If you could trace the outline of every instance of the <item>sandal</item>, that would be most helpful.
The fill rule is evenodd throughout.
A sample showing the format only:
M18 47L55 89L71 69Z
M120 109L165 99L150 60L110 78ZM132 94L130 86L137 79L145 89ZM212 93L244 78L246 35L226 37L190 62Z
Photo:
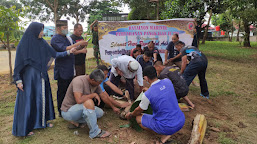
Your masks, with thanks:
M47 127L52 128L54 125L51 123L47 123Z
M33 136L34 134L35 133L31 131L32 132L28 132L30 133L26 136L30 137L28 136Z
M95 138L105 138L110 136L111 134L112 133L102 130L101 131Z

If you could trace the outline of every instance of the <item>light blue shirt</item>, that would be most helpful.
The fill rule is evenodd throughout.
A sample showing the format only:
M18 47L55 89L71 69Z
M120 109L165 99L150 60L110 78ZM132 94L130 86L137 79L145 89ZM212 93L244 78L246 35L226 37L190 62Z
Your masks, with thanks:
M103 81L102 82L100 85L101 88L103 92L105 92L104 85L104 83L108 81L110 79L108 77Z

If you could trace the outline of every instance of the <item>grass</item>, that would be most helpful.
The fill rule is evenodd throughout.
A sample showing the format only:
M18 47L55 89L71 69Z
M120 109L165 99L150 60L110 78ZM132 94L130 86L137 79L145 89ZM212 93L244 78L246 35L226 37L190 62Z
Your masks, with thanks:
M255 58L257 53L257 43L252 43L253 48L242 48L237 42L214 42L212 41L200 46L200 50L208 57L208 67L206 77L210 93L210 101L199 97L200 91L199 87L190 86L189 98L195 103L196 109L190 111L185 113L186 119L185 125L183 129L172 136L176 143L187 143L190 137L191 131L191 124L192 120L196 114L201 113L206 116L208 123L208 127L204 141L204 143L219 143L223 144L246 143L252 144L256 143L257 127L257 117L256 113L257 105L257 59ZM77 136L72 133L76 130L67 130L67 122L59 117L52 121L54 127L45 129L35 130L35 136L23 138L18 138L11 135L13 114L15 102L16 88L14 85L8 85L8 75L0 75L1 80L0 83L0 143L82 143L123 143L125 144L133 142L140 143L148 143L155 138L153 134L145 131L139 132L129 128L119 128L120 125L128 124L128 121L123 121L119 119L117 115L113 113L111 109L104 109L106 115L98 121L99 127L112 133L111 137L107 139L97 139L91 140L88 136L88 129L78 129L79 135ZM53 68L48 73L49 73L55 109L57 111L56 102L56 96L57 86L56 82L53 78ZM88 74L96 68L96 63L94 58L86 61L86 73ZM220 132L214 132L209 129L211 126L220 129ZM246 127L242 128L238 127L239 122L245 123ZM198 81L198 77L194 80Z
M252 47L250 48L245 48L240 46L238 42L217 41L207 41L205 45L200 45L200 50L206 54L206 55L211 56L216 58L220 58L230 60L241 62L248 62L248 61L252 62L257 60L257 50L256 52L257 46L257 42L251 42Z
M221 144L236 144L236 142L232 139L225 136L225 133L221 133L219 136L219 138L218 142Z

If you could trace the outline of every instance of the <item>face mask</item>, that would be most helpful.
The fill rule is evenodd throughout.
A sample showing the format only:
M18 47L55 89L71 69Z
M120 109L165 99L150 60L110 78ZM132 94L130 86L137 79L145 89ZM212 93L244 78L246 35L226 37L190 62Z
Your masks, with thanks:
M62 30L62 34L67 35L68 33L68 29L64 29L66 30Z

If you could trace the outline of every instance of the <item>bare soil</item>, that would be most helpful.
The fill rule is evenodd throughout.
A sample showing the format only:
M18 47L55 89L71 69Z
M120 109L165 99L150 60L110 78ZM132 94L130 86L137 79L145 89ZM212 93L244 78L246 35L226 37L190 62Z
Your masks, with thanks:
M250 143L254 144L257 140L256 136L257 134L257 98L257 78L256 63L241 63L219 59L209 58L209 64L207 74L207 80L210 92L210 99L208 100L200 96L200 87L190 86L189 97L196 107L188 112L184 112L186 119L184 127L170 138L174 141L171 143L186 144L190 138L192 127L192 121L197 114L204 114L207 119L207 129L204 141L205 144L214 144L219 143L226 144L239 143L246 144ZM114 114L112 110L105 108L105 114L98 122L100 128L110 131L112 134L109 138L101 139L90 139L88 136L88 128L82 128L74 130L67 129L67 122L61 118L57 118L52 121L54 127L34 131L35 135L34 136L21 138L15 137L11 134L12 127L13 113L15 103L16 89L15 85L9 85L8 80L8 75L0 75L0 143L83 143L118 143L131 144L129 143L144 144L153 143L158 137L158 135L147 131L138 132L130 128L120 128L121 125L127 124L130 122L124 120L120 120L118 115ZM52 88L53 99L56 107L56 90L57 86L56 81L53 80L53 70L49 70L49 75ZM96 66L91 66L87 69L94 69ZM74 131L78 131L78 135L74 135Z

